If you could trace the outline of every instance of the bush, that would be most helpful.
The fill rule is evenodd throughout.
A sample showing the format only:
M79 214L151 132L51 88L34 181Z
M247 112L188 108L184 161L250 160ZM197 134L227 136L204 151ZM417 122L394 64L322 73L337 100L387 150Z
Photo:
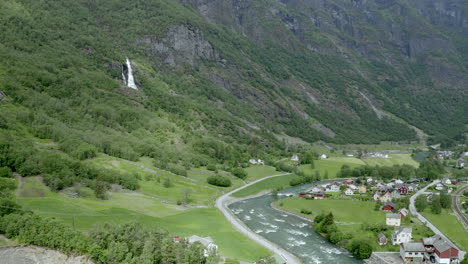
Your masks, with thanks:
M313 212L305 209L301 209L301 211L300 211L302 214L311 215L312 213Z
M217 171L217 169L216 165L212 164L208 164L206 167L207 170L213 171Z
M359 259L365 259L369 258L372 254L372 247L369 241L365 240L353 240L351 243L350 247L350 251L353 255Z
M213 185L223 187L227 187L231 186L231 180L227 177L219 175L215 175L207 178L207 183Z
M12 176L12 170L8 167L0 167L0 177L3 177L8 178Z
M174 166L169 166L167 169L171 172L177 175L187 177L187 171L184 169Z
M241 168L235 168L234 170L233 168L232 174L236 177L242 179L246 179L247 177L247 172Z

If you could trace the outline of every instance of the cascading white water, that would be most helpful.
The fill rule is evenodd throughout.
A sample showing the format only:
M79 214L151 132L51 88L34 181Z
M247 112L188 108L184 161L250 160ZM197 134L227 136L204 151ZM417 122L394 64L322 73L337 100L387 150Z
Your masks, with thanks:
M126 60L128 73L127 84L128 87L133 89L138 90L138 89L134 81L134 78L132 69L130 60L127 57Z

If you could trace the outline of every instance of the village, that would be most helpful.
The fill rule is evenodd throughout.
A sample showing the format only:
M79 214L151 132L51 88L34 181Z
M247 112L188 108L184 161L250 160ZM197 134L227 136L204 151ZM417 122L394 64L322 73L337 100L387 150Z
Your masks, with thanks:
M320 200L325 199L348 200L352 199L364 201L374 201L376 206L374 209L385 212L385 218L381 218L381 224L385 224L392 231L390 236L386 235L382 232L377 235L377 244L382 247L388 244L399 246L399 254L394 254L398 259L394 259L395 263L436 263L451 264L460 263L459 254L459 250L452 242L437 234L430 236L422 237L418 233L418 238L414 240L411 216L410 211L405 207L401 207L401 201L408 198L420 189L427 185L427 182L419 179L411 179L405 182L399 179L394 179L388 182L380 181L370 177L363 179L348 179L341 181L335 181L320 185L314 186L308 190L299 194L299 198ZM426 199L430 199L434 195L438 195L440 191L451 193L460 183L450 179L446 178L430 188L433 192L426 190Z

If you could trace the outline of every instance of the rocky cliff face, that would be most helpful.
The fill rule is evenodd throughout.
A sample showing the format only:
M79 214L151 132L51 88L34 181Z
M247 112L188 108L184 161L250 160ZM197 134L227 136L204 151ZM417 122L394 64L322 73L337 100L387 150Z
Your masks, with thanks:
M143 37L137 41L141 45L151 54L162 60L158 64L164 63L173 66L184 64L194 65L201 60L214 61L219 61L220 57L219 54L205 38L202 32L197 28L191 25L175 25L168 29L166 36L162 39L160 39L149 36Z

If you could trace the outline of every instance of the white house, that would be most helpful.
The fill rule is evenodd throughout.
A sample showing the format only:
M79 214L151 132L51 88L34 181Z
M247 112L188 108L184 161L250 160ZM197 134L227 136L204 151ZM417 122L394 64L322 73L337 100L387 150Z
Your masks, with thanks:
M257 160L255 159L250 159L249 162L250 163L255 165L256 163L257 165Z
M338 192L340 191L340 187L339 186L335 184L330 184L332 185L327 185L326 190L326 192Z
M354 191L350 188L347 188L344 193L346 194L344 195L354 195Z
M218 246L216 245L211 237L201 237L194 235L191 236L187 238L188 243L193 244L191 243L199 242L205 247L204 254L205 257L209 257L211 255L216 255L218 250Z
M400 244L400 255L404 262L407 263L422 263L425 253L425 249L424 245L420 242L406 242L408 243L404 243Z
M444 189L445 187L445 185L441 183L438 183L435 188L436 190L440 190L439 191Z
M320 159L327 159L327 155L325 154L321 154L320 157Z
M442 183L449 185L452 184L450 179L448 178L446 178L442 180Z
M296 155L294 155L291 157L291 161L299 161L299 157Z
M399 227L398 229L397 227L392 235L392 244L395 245L399 244L404 243L410 242L412 239L412 228L403 227Z
M402 180L398 179L395 181L395 184L403 184L404 182Z
M311 188L308 192L315 193L319 192L324 190L324 188L320 186L315 186Z
M349 187L350 188L353 190L357 190L358 188L356 185L352 184L350 184Z
M260 159L258 159L257 162L257 164L264 165L264 161Z
M366 179L366 182L370 184L371 183L374 181L373 178L370 177Z
M401 224L401 215L398 213L387 213L386 216L386 225L391 226L400 226Z

